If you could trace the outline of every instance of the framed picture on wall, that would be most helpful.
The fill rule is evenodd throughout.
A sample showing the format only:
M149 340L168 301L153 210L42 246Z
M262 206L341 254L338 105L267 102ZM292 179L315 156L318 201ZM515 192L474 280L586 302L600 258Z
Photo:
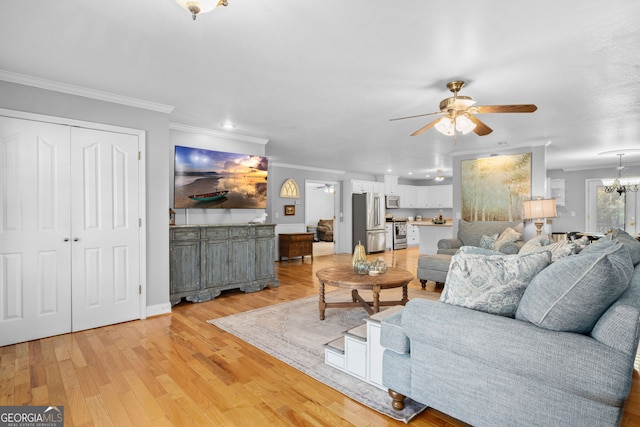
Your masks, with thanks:
M284 214L288 216L293 215L295 215L295 205L285 205L284 208Z
M514 221L522 219L522 212L523 201L531 199L531 152L527 153L495 156L470 160L462 160L461 165L461 183L462 219L466 221Z

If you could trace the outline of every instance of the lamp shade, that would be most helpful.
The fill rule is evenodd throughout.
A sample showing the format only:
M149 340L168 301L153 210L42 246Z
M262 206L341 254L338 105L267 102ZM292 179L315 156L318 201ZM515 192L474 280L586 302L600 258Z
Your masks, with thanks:
M556 203L555 199L536 199L534 200L524 201L523 204L524 215L524 219L531 219L552 218L557 217L556 207Z

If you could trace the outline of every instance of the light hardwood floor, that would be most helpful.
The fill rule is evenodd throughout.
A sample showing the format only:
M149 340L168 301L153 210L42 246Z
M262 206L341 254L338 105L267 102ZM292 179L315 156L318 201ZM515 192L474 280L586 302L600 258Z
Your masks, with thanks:
M275 264L281 286L249 294L232 290L211 301L197 304L181 303L168 315L48 338L0 348L0 405L64 405L66 426L192 426L399 426L403 425L363 406L255 348L209 324L207 320L311 295L317 294L318 284L314 274L318 269L338 263L350 263L350 254L314 257ZM623 423L625 427L640 426L640 390L636 371ZM380 254L388 264L416 272L417 248ZM410 423L414 426L456 426L465 425L435 410L428 409ZM415 278L410 286L420 288Z

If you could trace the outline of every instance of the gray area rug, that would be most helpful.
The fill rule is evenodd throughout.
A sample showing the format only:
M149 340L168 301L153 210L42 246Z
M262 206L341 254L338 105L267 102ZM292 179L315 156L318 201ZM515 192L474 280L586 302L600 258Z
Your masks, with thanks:
M332 308L326 310L324 322L319 320L317 295L303 298L208 321L210 323L236 336L362 404L390 417L407 423L426 407L407 398L405 409L401 411L394 410L391 406L391 399L386 392L325 364L323 344L342 336L342 332L362 324L368 315L364 308ZM326 302L350 301L350 291L342 289L326 293ZM409 299L419 297L437 299L440 294L409 288ZM381 300L400 299L400 290L392 289L381 292ZM362 296L367 300L371 301L371 295L363 291Z

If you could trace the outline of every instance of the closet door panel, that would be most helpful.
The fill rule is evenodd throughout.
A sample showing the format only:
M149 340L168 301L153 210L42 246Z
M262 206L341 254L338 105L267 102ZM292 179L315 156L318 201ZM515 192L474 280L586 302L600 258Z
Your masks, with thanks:
M138 138L133 135L79 128L73 128L71 157L72 167L72 216L71 220L73 233L73 331L140 318L139 224L138 219Z
M66 126L5 117L0 117L0 211L0 346L64 333L71 331L71 290L69 200L69 163L70 129Z

